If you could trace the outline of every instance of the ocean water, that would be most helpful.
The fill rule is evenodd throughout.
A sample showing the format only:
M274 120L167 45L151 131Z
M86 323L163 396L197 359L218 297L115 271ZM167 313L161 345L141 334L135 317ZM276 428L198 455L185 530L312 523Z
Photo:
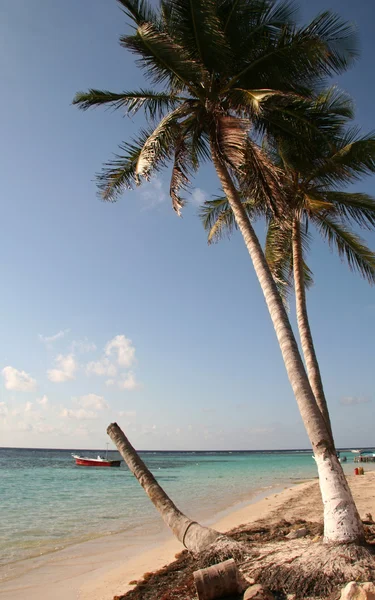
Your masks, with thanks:
M13 564L18 561L51 552L75 543L120 532L127 532L133 536L162 531L164 525L143 490L124 464L112 469L76 467L70 450L0 449L0 566ZM316 467L309 451L272 452L140 452L142 457L157 479L180 509L191 517L207 521L222 511L264 492L317 476ZM352 456L349 452L346 469L353 469ZM97 456L95 451L80 451L80 455ZM116 452L109 452L109 458L119 458Z

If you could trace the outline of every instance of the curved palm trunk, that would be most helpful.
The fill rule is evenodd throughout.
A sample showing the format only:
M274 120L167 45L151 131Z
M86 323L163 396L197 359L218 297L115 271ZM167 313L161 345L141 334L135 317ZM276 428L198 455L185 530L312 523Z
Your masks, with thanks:
M205 548L217 540L222 534L212 529L204 527L184 515L174 504L157 482L152 474L137 453L117 423L111 423L107 429L107 433L116 446L130 470L137 479L161 515L166 524L177 538L189 550L195 553L200 552Z
M334 444L330 419L318 362L316 355L307 313L305 286L303 270L303 257L299 218L295 218L293 224L292 250L293 254L293 265L294 283L296 303L296 310L298 327L301 343L306 365L306 369L310 384L317 403L325 422L333 444Z
M289 379L316 459L324 508L324 527L325 541L338 543L359 542L365 538L362 524L341 466L337 458L330 434L314 397L297 345L289 320L258 239L245 211L226 166L222 161L216 149L216 140L211 140L212 160L234 215L238 227L243 237L264 295L265 299L277 336Z

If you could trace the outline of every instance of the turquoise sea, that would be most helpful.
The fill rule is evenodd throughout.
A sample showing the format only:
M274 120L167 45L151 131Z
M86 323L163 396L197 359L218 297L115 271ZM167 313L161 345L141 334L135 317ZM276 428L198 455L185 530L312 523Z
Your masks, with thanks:
M0 565L6 577L6 566L21 560L52 552L78 542L126 531L132 536L141 536L143 532L151 534L161 531L164 526L143 490L122 462L120 469L87 468L75 466L70 450L16 449L0 449ZM318 476L310 451L229 452L140 452L142 457L158 480L180 509L196 519L211 520L219 513L262 492L271 493L273 489ZM353 470L353 455L347 454L346 470ZM96 451L80 451L81 455L96 456ZM110 458L119 458L116 452L110 452Z

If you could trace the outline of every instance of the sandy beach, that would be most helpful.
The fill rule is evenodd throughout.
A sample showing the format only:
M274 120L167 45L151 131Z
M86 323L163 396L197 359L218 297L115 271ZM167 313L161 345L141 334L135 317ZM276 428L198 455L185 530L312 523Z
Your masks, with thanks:
M123 593L130 589L129 582L141 578L144 573L157 570L174 559L176 553L182 550L181 544L170 536L166 530L159 538L143 539L141 547L135 542L130 544L121 533L80 544L49 555L48 560L44 557L29 561L30 570L21 576L4 582L0 590L0 600L6 600L46 600L52 597L56 600L112 600L114 595ZM314 522L322 519L322 507L317 479L295 485L266 497L257 498L243 506L234 509L214 523L205 522L224 532L245 523L252 523L261 518L267 518L271 520L303 518ZM364 476L349 476L349 482L362 518L368 513L375 515L375 471L367 470Z

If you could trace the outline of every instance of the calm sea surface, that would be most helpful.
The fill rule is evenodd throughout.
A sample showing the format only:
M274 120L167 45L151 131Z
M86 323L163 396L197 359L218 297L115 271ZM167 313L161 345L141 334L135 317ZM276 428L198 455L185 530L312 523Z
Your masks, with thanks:
M75 466L69 450L0 449L0 565L47 553L81 541L125 531L133 536L163 528L161 520L157 518L155 510L142 489L123 463L119 469L88 468ZM310 452L142 452L141 455L160 483L178 506L190 516L206 520L220 512L261 492L317 476L316 468ZM352 456L349 452L346 469L353 470ZM80 451L81 455L96 456L95 451ZM111 452L109 458L118 458L117 453Z

